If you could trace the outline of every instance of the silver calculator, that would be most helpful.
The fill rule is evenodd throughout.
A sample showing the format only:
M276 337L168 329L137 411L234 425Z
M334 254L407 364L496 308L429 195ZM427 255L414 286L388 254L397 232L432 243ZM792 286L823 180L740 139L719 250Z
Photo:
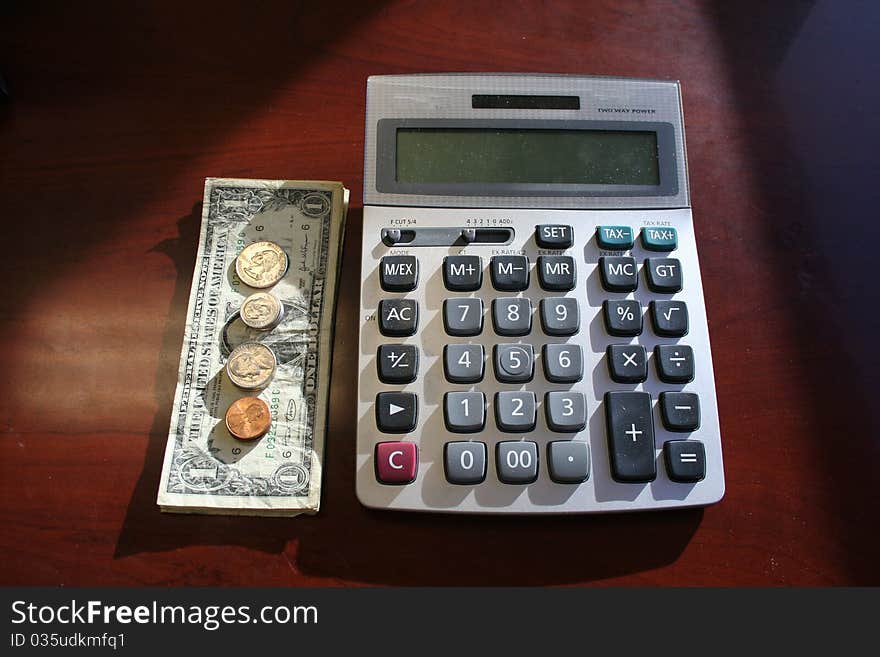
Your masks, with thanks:
M680 86L677 82L603 77L503 74L370 76L367 87L361 304L358 373L357 496L364 505L377 509L481 513L589 513L699 506L717 502L724 494L722 452L707 321L690 202Z

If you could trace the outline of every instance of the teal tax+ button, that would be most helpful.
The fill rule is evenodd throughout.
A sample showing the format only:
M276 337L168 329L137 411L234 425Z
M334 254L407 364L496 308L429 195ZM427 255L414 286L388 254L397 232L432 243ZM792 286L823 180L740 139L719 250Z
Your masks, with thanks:
M633 231L631 227L627 226L598 226L596 230L598 248L609 250L625 250L633 247L634 241Z
M677 232L675 228L669 227L643 227L641 233L642 243L645 249L655 251L671 251L677 249Z

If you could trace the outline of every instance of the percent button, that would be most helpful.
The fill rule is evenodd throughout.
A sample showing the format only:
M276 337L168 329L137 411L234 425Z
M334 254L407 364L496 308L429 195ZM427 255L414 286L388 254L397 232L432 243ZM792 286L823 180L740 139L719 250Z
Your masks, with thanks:
M603 304L603 316L606 330L611 336L630 337L640 335L643 329L643 321L641 309L638 301L632 300L606 300Z

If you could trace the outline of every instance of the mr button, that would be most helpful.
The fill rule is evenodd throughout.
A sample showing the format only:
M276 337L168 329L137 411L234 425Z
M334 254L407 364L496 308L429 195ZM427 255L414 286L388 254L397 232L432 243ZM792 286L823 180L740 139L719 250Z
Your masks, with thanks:
M384 256L380 262L380 283L383 290L393 292L403 292L415 290L418 279L418 263L415 256Z
M418 453L416 443L408 442L384 442L376 444L375 455L375 467L376 477L379 482L385 484L408 484L415 481L418 463Z
M386 299L379 302L379 324L380 332L386 336L400 337L414 335L418 322L418 303L412 299Z

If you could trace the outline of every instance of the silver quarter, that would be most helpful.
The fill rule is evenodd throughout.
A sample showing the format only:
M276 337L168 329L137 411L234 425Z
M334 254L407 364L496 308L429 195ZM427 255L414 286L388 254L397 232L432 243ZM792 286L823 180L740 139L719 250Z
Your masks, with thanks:
M249 342L240 345L234 349L230 355L226 365L226 373L234 385L246 390L255 390L265 388L273 378L277 364L276 358L273 351L265 345L257 342Z

